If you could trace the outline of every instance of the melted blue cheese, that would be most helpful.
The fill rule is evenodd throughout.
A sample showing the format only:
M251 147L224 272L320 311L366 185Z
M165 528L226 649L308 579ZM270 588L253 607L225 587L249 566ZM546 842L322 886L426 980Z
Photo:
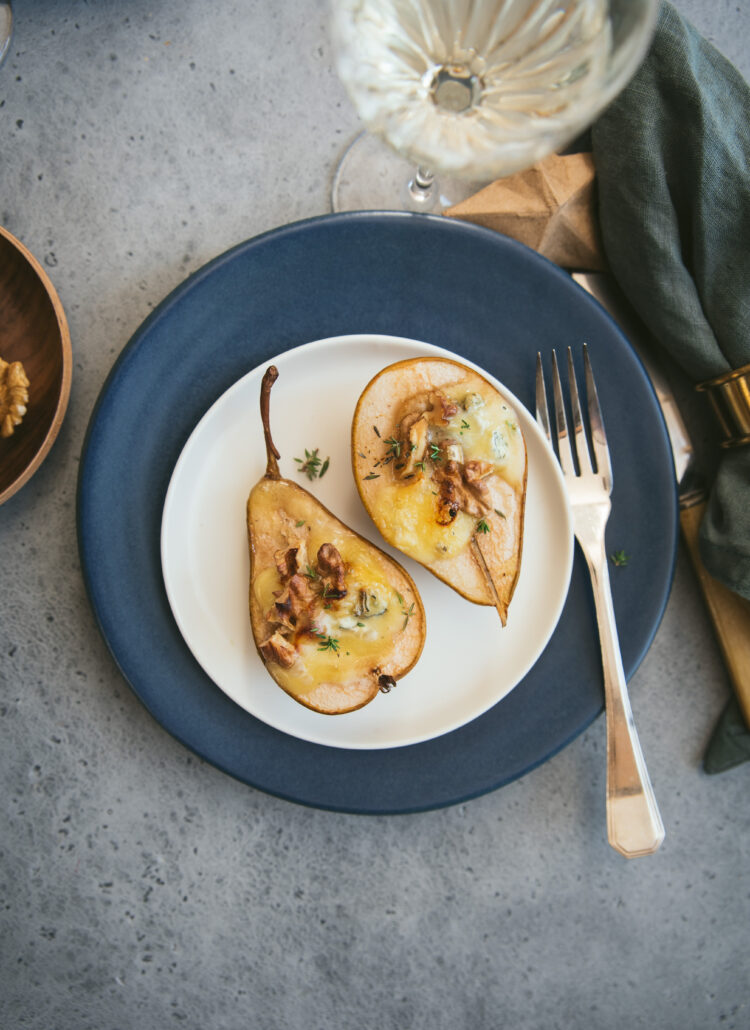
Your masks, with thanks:
M488 462L494 466L494 471L512 486L518 487L522 485L526 462L524 442L513 410L495 390L481 394L467 390L465 384L458 383L445 388L444 392L458 407L458 411L442 431L445 436L454 440L461 446L465 461L476 460Z
M346 580L347 596L318 607L315 616L317 634L307 633L297 641L298 658L290 669L274 665L274 676L283 687L299 697L310 693L321 683L345 683L356 673L371 670L393 644L408 622L409 603L390 583L384 558L365 541L353 535L338 535L328 526L322 531L311 529L307 553L315 553L322 542L333 541L348 568ZM254 580L253 589L261 612L268 612L283 588L276 567L272 566L259 571ZM363 590L367 595L364 601L360 595ZM335 642L326 647L326 639Z

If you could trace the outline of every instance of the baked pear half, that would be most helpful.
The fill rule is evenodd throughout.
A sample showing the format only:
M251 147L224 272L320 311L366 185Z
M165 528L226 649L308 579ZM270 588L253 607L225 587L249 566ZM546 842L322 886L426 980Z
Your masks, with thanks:
M302 486L281 477L277 463L280 456L273 443L269 423L270 391L279 373L273 365L264 374L261 390L261 410L267 457L266 473L249 494L246 513L250 559L249 609L252 632L259 655L272 678L290 696L311 710L332 715L347 713L366 705L380 692L387 692L417 663L425 638L425 612L417 589L408 573L393 559L339 520Z
M365 508L386 541L427 568L466 599L480 605L495 605L504 626L521 567L527 472L526 445L511 402L478 372L450 359L431 357L402 360L385 368L369 382L358 401L353 420L352 453L354 477Z

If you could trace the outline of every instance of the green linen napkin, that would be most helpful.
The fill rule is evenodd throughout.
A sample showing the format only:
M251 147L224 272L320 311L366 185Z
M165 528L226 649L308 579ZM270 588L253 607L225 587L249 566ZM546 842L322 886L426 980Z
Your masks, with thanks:
M666 2L662 4L653 46L635 77L591 129L599 193L599 214L603 248L617 283L657 339L696 383L750 363L750 89L736 69ZM750 599L750 447L741 447L722 454L701 535L701 552L707 569L730 588Z
M663 2L651 50L634 78L592 127L591 138L598 179L600 227L604 252L617 282L652 333L683 371L696 383L750 363L750 89L737 70L668 3ZM701 556L710 574L741 595L750 599L750 446L717 453L715 475L700 535ZM745 741L728 711L714 734L706 762L706 771L719 771L750 757L750 735L744 726Z

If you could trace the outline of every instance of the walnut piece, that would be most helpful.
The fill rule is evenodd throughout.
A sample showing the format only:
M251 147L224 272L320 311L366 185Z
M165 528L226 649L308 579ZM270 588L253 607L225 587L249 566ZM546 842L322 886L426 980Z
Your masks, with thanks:
M340 553L334 545L329 543L323 543L319 549L317 555L317 563L318 571L323 587L323 597L327 599L341 599L346 596L346 568Z
M293 644L284 638L279 631L275 631L271 636L258 647L265 662L275 661L284 668L291 668L294 664L297 658L297 653Z
M17 361L9 363L0 358L0 437L10 437L23 418L26 413L29 396L28 391L30 383L21 362Z

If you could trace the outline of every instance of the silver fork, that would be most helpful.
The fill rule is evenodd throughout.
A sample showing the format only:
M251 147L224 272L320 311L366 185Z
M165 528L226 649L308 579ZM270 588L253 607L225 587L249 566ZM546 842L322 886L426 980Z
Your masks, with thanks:
M613 848L628 858L653 853L661 846L665 833L636 731L627 690L613 609L605 544L605 528L611 509L612 471L608 447L588 351L584 343L583 351L589 424L595 467L589 450L571 351L568 347L568 373L575 449L578 460L578 472L574 462L556 354L552 351L552 380L558 455L569 494L575 536L587 561L593 589L603 662L607 741L607 775L606 798L608 840ZM537 354L536 376L536 418L552 447L552 438L541 354Z

